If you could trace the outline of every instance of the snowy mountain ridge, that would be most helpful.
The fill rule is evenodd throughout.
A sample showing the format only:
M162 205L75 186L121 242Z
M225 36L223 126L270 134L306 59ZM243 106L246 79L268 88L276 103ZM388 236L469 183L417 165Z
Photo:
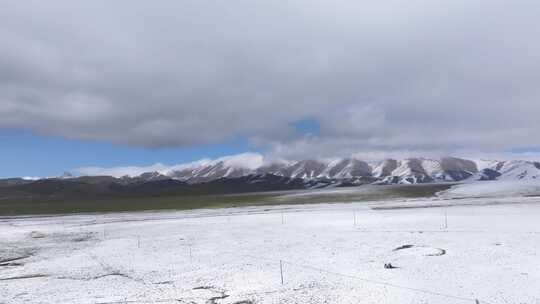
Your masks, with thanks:
M171 178L190 183L204 182L224 178L234 178L252 175L259 175L270 174L294 179L298 178L310 181L319 180L358 181L362 183L391 184L411 184L431 182L445 182L483 180L540 180L540 162L535 162L518 160L502 161L471 160L453 157L446 157L439 159L417 158L409 158L401 160L391 159L370 163L354 158L346 158L327 160L318 160L310 159L295 161L284 161L268 162L258 154L249 153L210 161L206 160L173 167L169 169L145 173L137 177L154 179L159 178Z

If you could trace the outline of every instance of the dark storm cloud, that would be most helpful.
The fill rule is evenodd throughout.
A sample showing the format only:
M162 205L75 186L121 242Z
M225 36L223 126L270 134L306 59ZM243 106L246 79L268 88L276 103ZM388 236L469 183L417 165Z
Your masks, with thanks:
M540 3L536 1L250 1L197 1L0 1L0 127L26 127L43 133L148 146L186 145L218 142L244 135L254 143L270 145L275 153L295 154L308 153L315 148L328 154L344 151L447 150L455 149L499 150L511 147L539 145L540 73ZM321 124L317 137L297 138L290 126L308 116Z

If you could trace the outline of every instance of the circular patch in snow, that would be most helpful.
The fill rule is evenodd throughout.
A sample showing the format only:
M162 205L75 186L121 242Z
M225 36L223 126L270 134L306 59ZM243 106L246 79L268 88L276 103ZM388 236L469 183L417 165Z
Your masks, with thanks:
M403 245L398 247L393 250L395 252L399 252L410 255L433 256L441 256L447 253L445 249L438 248L422 245L416 245L406 244L408 245Z

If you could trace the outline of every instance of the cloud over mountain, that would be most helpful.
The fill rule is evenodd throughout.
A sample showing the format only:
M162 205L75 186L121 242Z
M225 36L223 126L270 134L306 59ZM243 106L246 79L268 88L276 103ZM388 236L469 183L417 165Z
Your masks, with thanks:
M306 1L162 1L159 5L143 1L98 1L89 2L59 1L4 1L0 14L0 127L22 127L49 134L143 146L181 146L221 142L240 137L270 149L274 155L308 155L315 149L323 156L356 152L377 153L388 151L441 151L460 149L498 151L514 147L539 145L540 81L540 2L520 0L509 2L500 0L456 1ZM321 126L317 133L305 137L294 130L294 122L310 117Z

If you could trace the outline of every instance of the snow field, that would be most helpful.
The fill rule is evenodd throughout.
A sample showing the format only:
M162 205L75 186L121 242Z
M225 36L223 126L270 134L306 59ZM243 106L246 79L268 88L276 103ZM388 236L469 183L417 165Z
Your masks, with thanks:
M498 205L386 210L372 210L366 203L261 207L172 212L154 212L15 218L5 218L0 221L0 256L29 257L16 260L20 266L0 266L0 303L362 303L473 303L476 298L481 303L540 303L540 267L537 261L540 247L540 199L508 198L511 203ZM384 263L391 263L396 269L384 269ZM283 266L283 286L281 282L280 260ZM431 201L415 201L421 206ZM407 248L394 250L403 245L413 245Z

